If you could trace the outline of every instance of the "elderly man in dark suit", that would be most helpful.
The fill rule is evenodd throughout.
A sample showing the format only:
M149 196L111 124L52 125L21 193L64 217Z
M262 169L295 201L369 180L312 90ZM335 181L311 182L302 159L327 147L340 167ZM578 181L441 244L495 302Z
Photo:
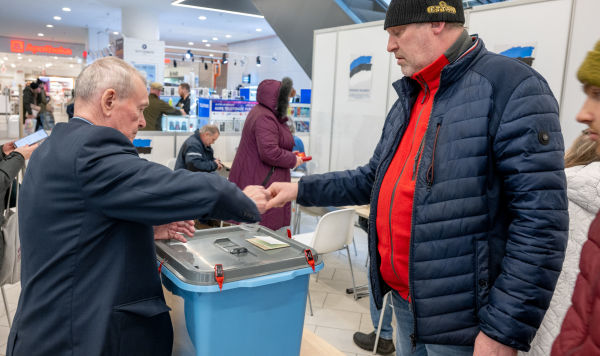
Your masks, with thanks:
M143 112L148 103L144 80L135 69L121 60L111 57L98 60L83 70L77 79L75 117L68 123L57 125L52 134L37 150L31 159L23 184L20 200L20 234L22 245L22 290L14 323L9 336L6 354L11 356L59 355L171 355L173 333L157 270L153 237L166 238L178 236L177 232L193 232L189 220L196 218L215 218L251 222L258 221L266 205L267 195L263 187L252 187L243 191L217 175L180 170L174 172L166 167L139 158L132 143L137 131L145 126Z

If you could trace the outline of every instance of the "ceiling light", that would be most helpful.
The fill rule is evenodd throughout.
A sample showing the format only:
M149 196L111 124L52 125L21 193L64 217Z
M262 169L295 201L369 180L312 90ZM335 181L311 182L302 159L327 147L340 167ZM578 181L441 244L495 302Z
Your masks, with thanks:
M208 18L205 16L199 16L198 19L201 20L205 20Z
M114 35L119 35L119 32L118 31L114 31L113 34Z
M55 27L51 24L47 24L46 27L48 28L52 28Z
M258 68L259 66L260 68L261 64L260 56L257 56L256 59L256 64Z
M28 62L32 62L32 59L30 58L28 58Z
M53 19L57 21L60 21L62 18L59 16L54 16Z
M2 58L5 60L8 60L8 57L6 56Z
M42 33L38 33L37 36L42 37L45 35Z
M20 56L16 57L20 60L23 58Z
M233 35L228 34L224 37L229 38L233 37L231 36Z
M75 66L72 64L70 64L69 67L72 68Z
M198 10L198 9L203 10L217 12L226 13L230 14L246 16L259 18L263 18L265 17L261 15L239 12L212 8L202 7L193 5L181 4L187 0L176 0L171 3L171 5L176 6L192 8Z
M50 67L54 64L50 63L46 63L45 65L46 67Z
M208 55L212 57L215 55L211 53L211 54Z
M213 37L212 40L214 41L218 41L218 38L217 37Z
M67 7L63 7L62 10L64 12L71 12L71 9Z
M194 46L194 42L190 42L192 41L188 42L188 45L192 46L193 44Z
M261 28L257 28L256 31L256 32L260 32L263 30Z
M203 38L202 43L205 43L209 41L205 39L204 39Z
M9 65L13 68L14 68L17 66L13 63L12 63Z
M207 43L204 45L207 47L211 47L211 44Z

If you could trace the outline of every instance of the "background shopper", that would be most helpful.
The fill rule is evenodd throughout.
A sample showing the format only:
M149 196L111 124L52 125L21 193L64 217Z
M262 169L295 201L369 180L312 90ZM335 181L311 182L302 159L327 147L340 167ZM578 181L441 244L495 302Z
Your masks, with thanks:
M292 151L294 144L293 136L286 122L288 121L287 112L290 95L293 89L292 79L285 77L281 82L276 80L265 80L260 83L257 90L257 104L249 113L245 121L240 142L231 169L229 180L235 183L242 189L249 185L262 185L266 187L275 182L291 182L290 169L296 168L303 163L302 159L296 156ZM291 217L291 207L289 203L282 207L271 209L261 216L260 224L274 230L289 226Z

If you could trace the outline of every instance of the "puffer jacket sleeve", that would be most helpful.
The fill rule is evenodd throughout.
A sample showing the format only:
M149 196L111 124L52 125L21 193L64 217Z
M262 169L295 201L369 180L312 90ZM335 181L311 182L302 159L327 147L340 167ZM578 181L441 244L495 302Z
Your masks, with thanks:
M370 203L371 193L375 178L375 174L380 161L386 137L390 135L390 123L389 116L382 134L373 155L367 164L356 169L322 174L316 174L303 177L299 182L297 202L302 205L307 206L327 206L360 205Z
M508 226L506 248L499 275L490 289L488 303L479 312L480 328L485 334L501 343L517 349L527 351L549 305L563 262L568 233L568 222L566 186L564 171L564 147L558 115L558 105L547 84L539 75L533 73L514 88L499 120L499 124L493 144L496 174L500 175L503 186L506 214L511 220Z

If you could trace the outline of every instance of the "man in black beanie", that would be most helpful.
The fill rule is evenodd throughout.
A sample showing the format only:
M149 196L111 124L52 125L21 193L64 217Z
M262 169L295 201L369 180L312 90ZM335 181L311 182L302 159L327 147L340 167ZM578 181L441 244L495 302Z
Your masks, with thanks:
M396 355L459 356L513 356L520 350L527 351L547 309L561 269L567 240L568 222L563 142L558 115L558 105L547 83L539 73L519 61L488 52L480 38L468 35L464 28L462 0L391 0L383 27L389 34L387 50L395 56L405 77L393 84L399 97L387 117L380 140L369 163L354 170L306 176L297 183L275 183L268 188L273 197L266 206L278 206L294 199L303 206L352 205L370 204L369 237L370 283L374 304L381 309L384 295L390 290L397 322ZM376 335L364 335L374 342Z

